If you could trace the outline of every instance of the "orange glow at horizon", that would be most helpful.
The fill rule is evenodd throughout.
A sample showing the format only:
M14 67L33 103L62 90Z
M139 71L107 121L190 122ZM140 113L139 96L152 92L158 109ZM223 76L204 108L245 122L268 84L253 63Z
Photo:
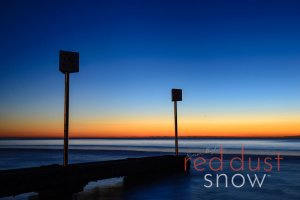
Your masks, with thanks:
M210 136L233 137L270 137L293 136L299 135L300 131L300 116L284 117L274 117L270 116L256 117L237 117L231 116L227 118L225 117L201 118L194 117L179 119L179 136ZM161 137L174 135L174 125L171 117L150 118L102 119L81 119L77 118L70 122L70 137L76 138L77 137ZM0 137L63 137L63 123L61 119L32 119L28 119L10 120L0 120Z

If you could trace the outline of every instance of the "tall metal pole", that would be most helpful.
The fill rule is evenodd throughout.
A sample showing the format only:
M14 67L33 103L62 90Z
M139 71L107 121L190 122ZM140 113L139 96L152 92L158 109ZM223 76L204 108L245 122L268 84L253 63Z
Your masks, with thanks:
M68 164L68 142L69 124L69 72L65 72L65 91L64 108L64 166L67 166Z
M64 166L68 166L68 149L69 121L69 73L74 73L79 72L79 53L75 52L60 50L59 53L59 70L63 73L65 74L65 87L64 108L64 163L63 161Z
M177 101L174 101L174 110L175 124L175 154L178 155L178 134L177 119Z

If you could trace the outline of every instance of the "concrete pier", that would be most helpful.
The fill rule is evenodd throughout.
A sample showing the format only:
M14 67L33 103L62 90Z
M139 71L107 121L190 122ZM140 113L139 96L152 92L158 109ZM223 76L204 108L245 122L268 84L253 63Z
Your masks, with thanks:
M38 192L41 199L50 199L58 196L67 199L71 199L71 194L82 191L85 185L92 181L95 181L108 178L119 177L130 177L130 176L143 178L143 177L148 175L155 176L160 176L176 172L183 172L185 164L185 156L171 156L168 155L164 156L136 158L131 158L120 160L94 162L75 164L71 164L65 167L60 165L53 165L37 167L8 170L4 170L0 171L0 197L10 196L30 192Z

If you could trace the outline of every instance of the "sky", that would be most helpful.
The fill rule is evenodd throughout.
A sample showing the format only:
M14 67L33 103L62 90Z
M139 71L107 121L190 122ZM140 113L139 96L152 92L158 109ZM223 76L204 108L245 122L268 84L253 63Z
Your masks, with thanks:
M64 91L64 75L58 69L59 49L80 52L80 68L79 73L70 74L70 137L125 137L174 136L173 102L171 102L171 88L183 88L183 101L178 103L179 136L234 136L247 137L256 136L267 137L300 135L300 2L288 0L235 0L212 1L204 0L192 1L140 0L117 1L113 0L97 1L34 1L2 0L0 8L0 92L0 137L63 137Z

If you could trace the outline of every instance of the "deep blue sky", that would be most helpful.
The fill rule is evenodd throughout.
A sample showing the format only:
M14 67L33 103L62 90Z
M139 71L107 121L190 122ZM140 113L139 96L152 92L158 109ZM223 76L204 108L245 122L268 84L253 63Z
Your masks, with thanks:
M170 100L170 88L175 87L184 88L184 94L181 111L186 118L200 119L207 116L220 117L235 115L269 115L300 116L300 2L287 0L275 1L252 0L224 1L155 1L33 1L13 1L7 0L0 3L0 23L1 27L0 38L0 87L1 93L0 108L2 124L8 120L41 119L63 118L63 75L58 70L58 51L62 49L80 51L80 73L71 75L71 109L74 117L80 119L100 118L115 120L121 120L126 117L150 120L158 116L172 116L172 106Z

